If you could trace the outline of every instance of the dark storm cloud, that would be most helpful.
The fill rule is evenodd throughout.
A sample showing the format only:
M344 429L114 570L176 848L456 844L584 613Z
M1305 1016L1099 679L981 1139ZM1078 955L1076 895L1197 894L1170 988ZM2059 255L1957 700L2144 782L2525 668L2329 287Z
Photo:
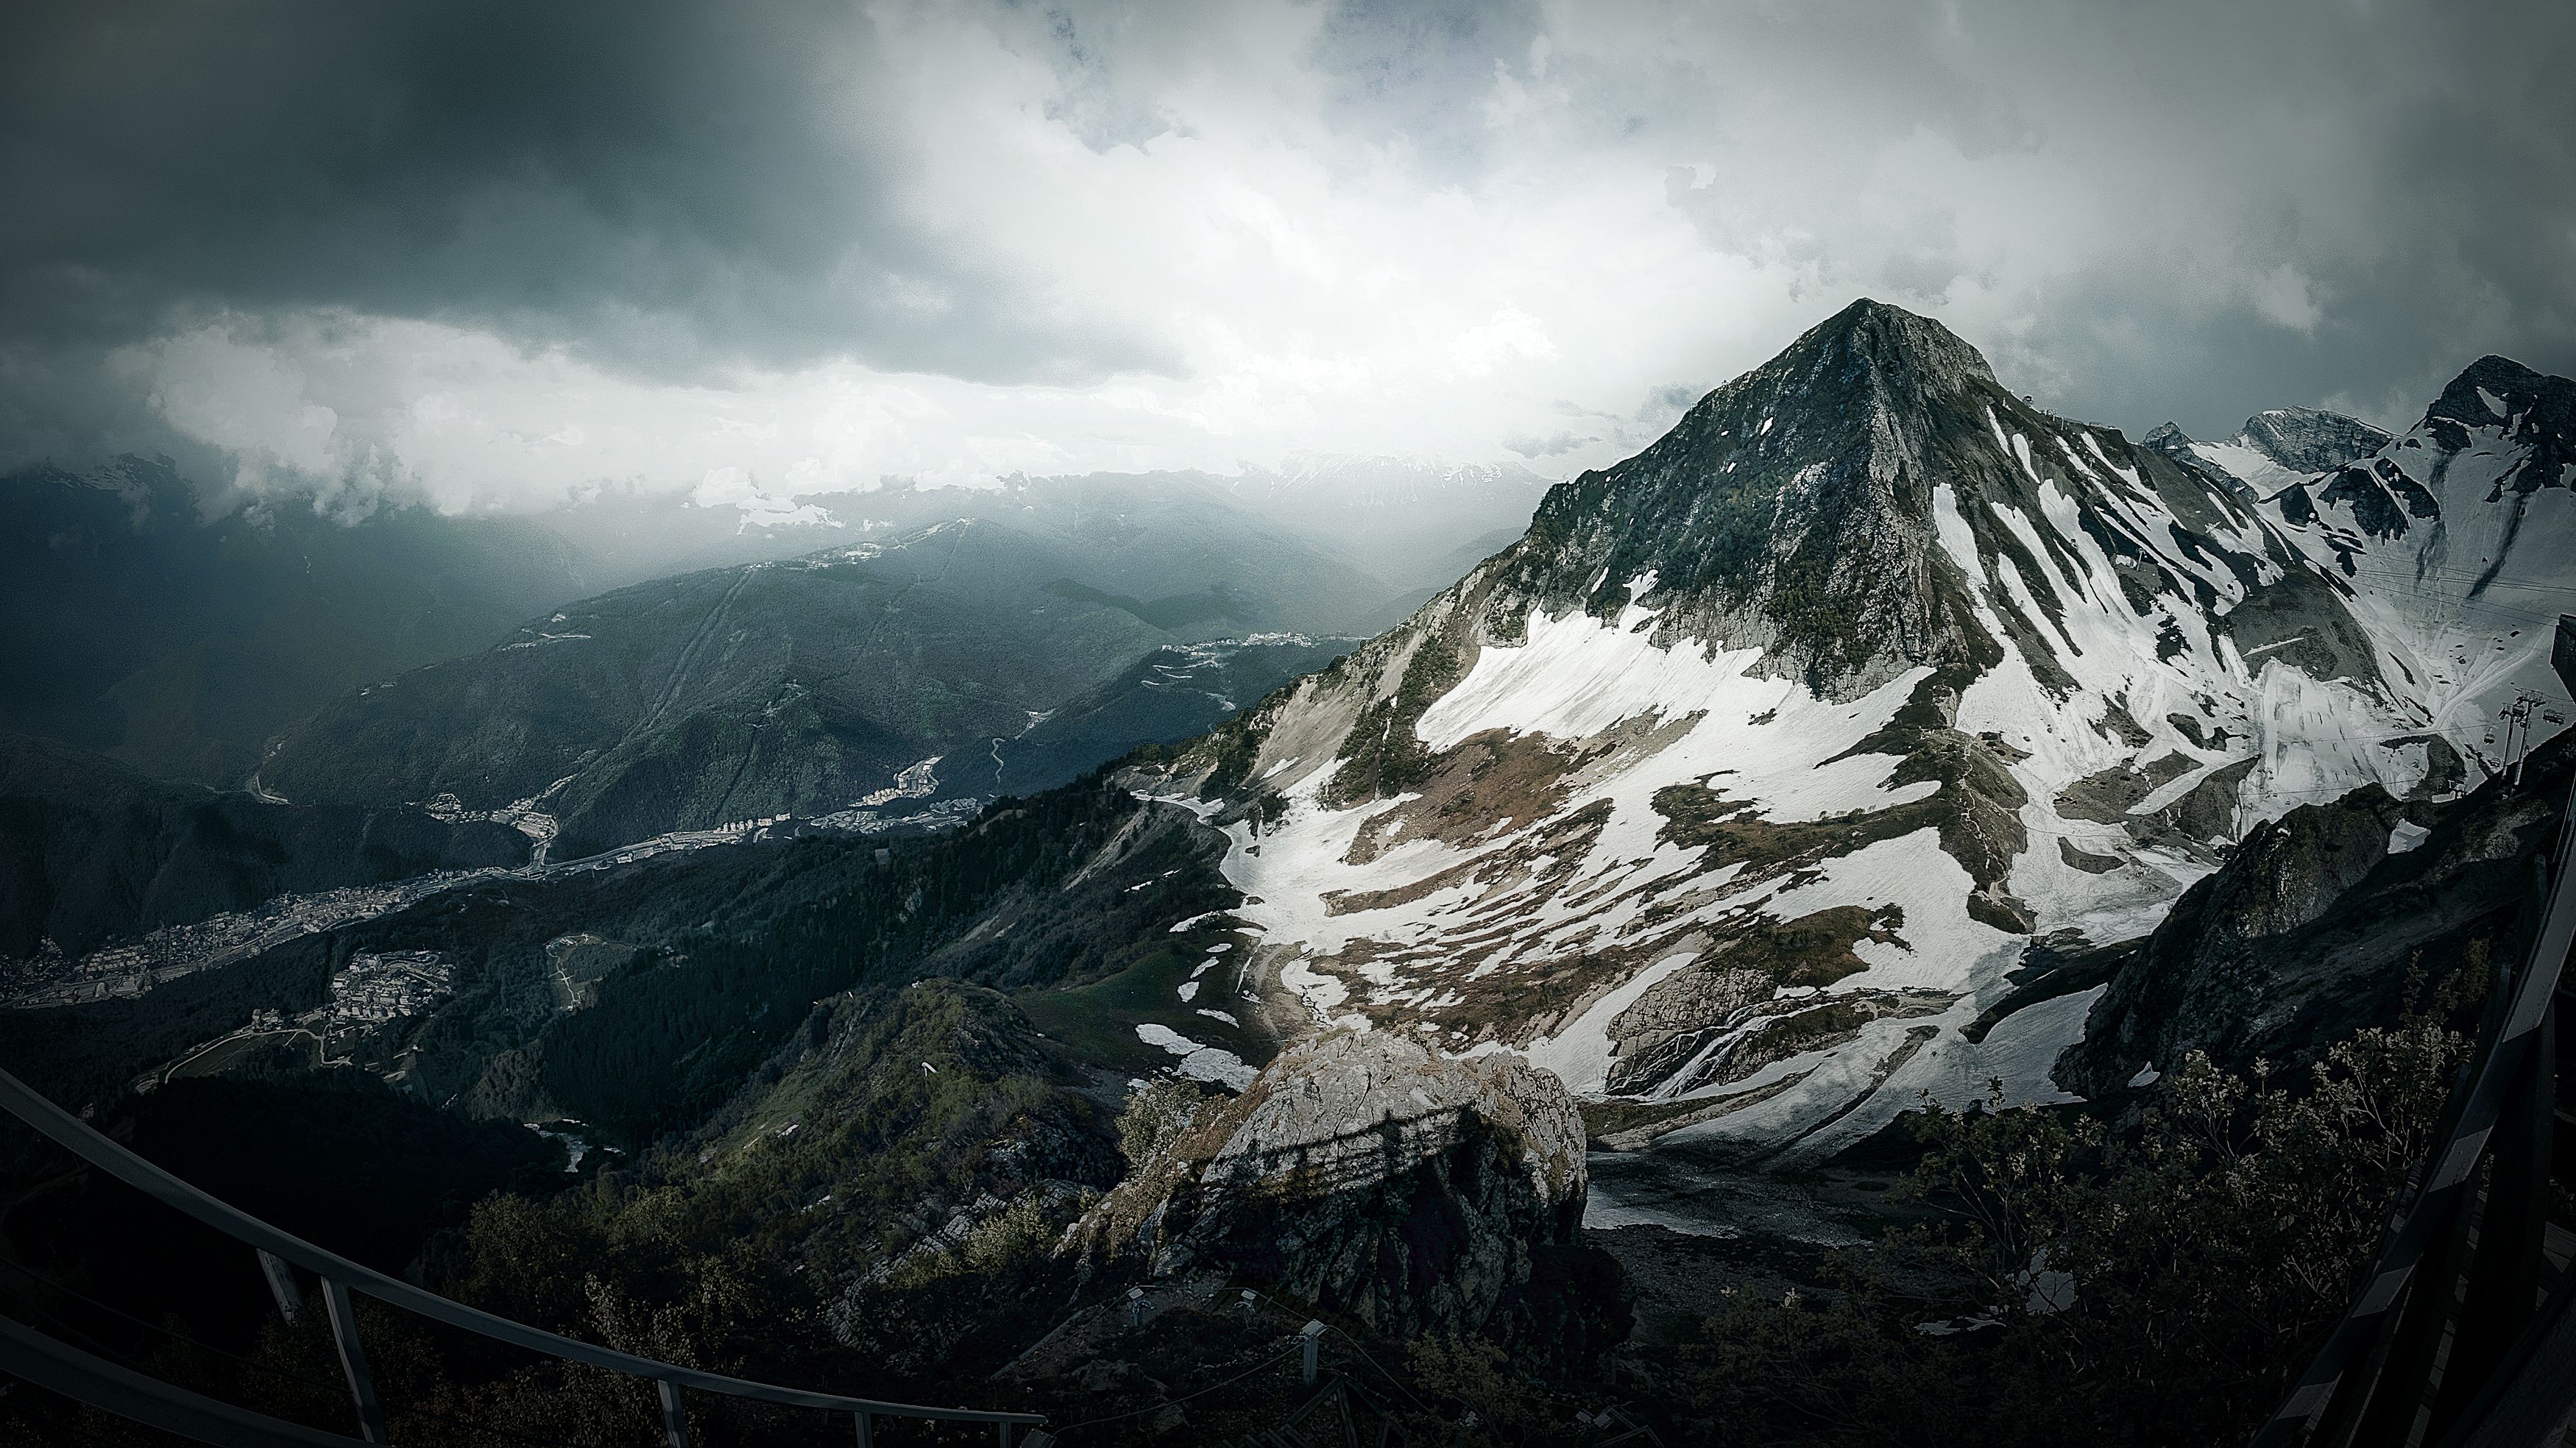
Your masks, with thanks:
M2576 7L2557 3L2363 4L2348 0L2169 0L2154 5L2068 6L2049 0L1979 0L1900 7L1826 3L1703 11L1691 44L1619 57L1635 69L1621 105L1713 138L1702 169L1677 171L1672 194L1715 245L1792 273L1822 311L1865 292L1952 320L2021 380L2075 413L2136 425L2174 416L2198 433L2231 427L2257 405L2332 401L2391 417L2421 405L2449 374L2490 349L2560 373L2576 365Z
M407 488L506 505L600 478L682 488L720 477L987 476L1017 468L1207 465L1345 448L1594 467L1647 442L1710 383L1748 369L1860 294L1935 315L1985 350L2006 382L2066 412L2139 430L2169 417L2208 437L2264 406L2322 403L2400 424L2481 352L2576 373L2576 4L2310 0L2070 6L2052 0L1779 3L1273 0L1158 9L1102 0L921 3L204 5L162 2L10 6L0 20L0 464L141 445L193 449L253 487Z
M676 376L735 361L787 366L829 355L983 380L1076 381L1162 360L1133 338L1056 324L1013 277L978 262L968 238L943 237L906 220L893 201L909 164L905 117L872 108L873 36L845 7L769 0L758 4L101 4L8 6L0 31L0 192L14 199L0 225L0 333L25 341L114 343L168 324L173 308L337 308L490 327L528 343L567 342L625 368Z
M2305 330L2270 326L2242 312L2200 318L2145 284L2161 272L2100 257L2080 274L2026 345L2051 350L2102 407L2116 399L2131 419L2184 415L2204 437L2276 402L2333 401L2399 427L2413 422L2439 386L2482 352L2505 352L2552 373L2576 373L2576 18L2567 4L2532 3L2442 6L2216 7L2127 25L2119 37L2152 58L2179 105L2256 115L2257 127L2198 124L2163 173L2136 178L2148 240L2132 257L2189 244L2191 238L2154 235L2154 209L2187 194L2200 167L2239 187L2244 200L2221 240L2296 269L2310 281L2318 318ZM2227 45L2190 47L2182 34L2224 35Z
M1345 0L1331 9L1314 46L1313 62L1331 81L1332 119L1339 128L1379 143L1404 147L1433 177L1452 182L1474 177L1494 140L1477 101L1492 82L1497 62L1519 62L1545 27L1539 7L1524 0Z

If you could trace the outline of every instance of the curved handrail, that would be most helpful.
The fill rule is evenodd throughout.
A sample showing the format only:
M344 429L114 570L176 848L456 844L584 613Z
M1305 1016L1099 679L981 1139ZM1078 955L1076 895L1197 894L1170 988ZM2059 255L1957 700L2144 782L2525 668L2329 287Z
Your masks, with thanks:
M0 1070L0 1107L87 1162L160 1201L237 1240L379 1300L460 1329L546 1355L685 1387L774 1404L878 1416L1017 1425L1042 1424L1044 1415L899 1403L794 1389L671 1364L576 1340L458 1303L314 1245L228 1205L139 1156L60 1107L5 1070Z
M2505 1100L2524 1064L2539 1055L2541 1031L2576 943L2576 787L2561 810L2558 840L2543 877L2546 889L2527 961L2513 981L2505 1013L2483 1055L2472 1063L2468 1088L2448 1134L2424 1160L2422 1185L2389 1235L2360 1292L2287 1398L2252 1439L2253 1448L2292 1448L2318 1413L2332 1406L2400 1306L2403 1295L2463 1199L2477 1190L2476 1172L2490 1149L2490 1138L2504 1114ZM2576 634L2562 621L2561 641Z
M0 1316L0 1372L74 1399L107 1409L125 1418L221 1448L366 1448L362 1441L259 1414L153 1378L71 1347L5 1316Z

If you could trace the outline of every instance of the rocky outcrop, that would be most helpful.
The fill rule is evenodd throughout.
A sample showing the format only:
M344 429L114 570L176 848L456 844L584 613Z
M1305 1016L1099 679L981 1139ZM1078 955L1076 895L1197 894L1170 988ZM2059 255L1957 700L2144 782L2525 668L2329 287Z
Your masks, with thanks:
M2140 441L2141 448L2163 457L2214 490L2232 494L2244 501L2253 502L2260 496L2251 486L2198 452L2196 441L2170 420L2150 430Z
M1579 1237L1587 1183L1583 1121L1563 1083L1514 1054L1448 1059L1385 1032L1329 1034L1279 1057L1240 1098L1205 1105L1186 1131L1142 1165L1067 1236L1065 1247L1092 1277L1178 1277L1216 1271L1363 1322L1381 1336L1478 1332L1569 1358L1585 1357L1625 1334L1626 1314L1615 1265Z
M2394 1022L2406 1007L2410 981L2430 982L2458 969L2480 969L2514 947L2514 916L2533 887L2533 860L2549 839L2576 764L2576 735L2566 735L2535 752L2519 790L2500 777L2448 805L2399 801L2371 786L2328 804L2304 807L2252 831L2226 865L2191 888L2093 1007L2084 1036L2056 1064L2057 1083L2089 1097L2116 1094L2146 1066L2168 1067L2195 1049L2238 1068L2261 1056L2277 1063L2304 1059L2357 1028Z
M2508 358L2489 354L2462 372L2431 406L2417 432L2430 438L2441 453L2457 453L2471 448L2478 433L2492 430L2519 452L2508 471L2494 482L2495 491L2526 495L2545 487L2569 487L2576 474L2576 383L2567 378L2539 373Z

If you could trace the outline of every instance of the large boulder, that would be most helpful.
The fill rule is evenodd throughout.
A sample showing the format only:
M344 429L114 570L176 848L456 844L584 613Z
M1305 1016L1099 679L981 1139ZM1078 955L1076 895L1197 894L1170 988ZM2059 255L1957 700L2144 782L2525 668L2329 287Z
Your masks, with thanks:
M1616 1263L1580 1238L1587 1183L1584 1130L1575 1102L1559 1078L1510 1053L1451 1059L1385 1032L1332 1033L1279 1056L1239 1098L1211 1100L1067 1236L1094 1279L1223 1274L1358 1320L1380 1335L1480 1334L1566 1358L1586 1357L1625 1335L1627 1311Z

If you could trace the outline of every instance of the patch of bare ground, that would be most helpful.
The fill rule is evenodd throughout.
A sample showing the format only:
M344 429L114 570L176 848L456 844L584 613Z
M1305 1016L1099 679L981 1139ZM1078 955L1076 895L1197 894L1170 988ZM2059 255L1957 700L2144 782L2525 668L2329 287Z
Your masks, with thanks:
M1493 838L1514 824L1549 819L1580 788L1627 768L1683 737L1705 715L1695 713L1668 722L1653 714L1633 718L1591 739L1569 742L1497 728L1473 734L1442 755L1415 787L1414 796L1371 816L1356 833L1344 857L1345 863L1366 865L1397 844L1424 837L1461 846Z
M1808 822L1763 819L1758 805L1702 784L1668 786L1654 795L1653 807L1668 820L1658 838L1683 847L1707 847L1709 867L1741 862L1751 871L1805 867L1928 827L1937 830L1943 846L1967 870L1978 887L1967 908L1981 922L2018 933L2030 929L2029 911L2003 889L2012 858L2027 848L2028 838L2017 813L2027 797L1994 749L1977 737L1946 729L1930 729L1907 737L1912 750L1890 773L1891 786L1931 781L1940 787L1931 795L1876 810L1861 810Z
M1508 904L1508 917L1501 925L1517 924L1527 914L1531 901L1551 898L1572 879L1576 863L1587 853L1613 811L1609 801L1597 801L1509 845L1472 858L1407 884L1376 891L1327 891L1320 897L1331 916L1359 913L1414 903L1442 890L1469 883L1486 887L1476 904Z
M1614 1055L1606 1086L1613 1093L1646 1089L1681 1069L1715 1040L1761 1012L1782 987L1825 987L1868 968L1852 948L1863 938L1904 948L1902 909L1891 905L1874 912L1842 905L1777 924L1752 916L1709 954L1652 985L1608 1024Z
M2078 779L2061 792L2055 803L2060 817L2103 823L2121 823L2156 790L2200 767L2196 761L2176 751L2142 766L2129 762Z
M1888 778L1891 787L1931 780L1941 790L1922 803L1942 805L1935 820L1943 847L1968 871L1977 886L1966 904L1971 918L2010 933L2026 933L2036 926L2031 910L2005 887L2012 860L2030 846L2018 813L2029 797L2010 772L2009 764L2030 756L1992 733L1970 735L1953 727L1961 691L1972 674L1950 669L1927 676L1889 722L1845 751L1840 759L1875 753L1896 756L1899 761Z
M2079 849L2063 836L2058 841L2062 862L2075 869L2092 874L2106 874L2121 868L2124 863L2119 857L2102 855Z
M2218 766L2177 798L2150 812L2140 808L2153 793L2203 767L2202 763L2176 750L2143 765L2123 764L2091 774L2070 784L2053 803L2061 817L2120 825L2135 843L2165 848L2204 859L2214 859L2213 847L2233 835L2239 786L2256 761L2248 759ZM2101 874L2121 863L2118 859L2076 850L2061 840L2061 857L2073 867Z
M1868 968L1852 949L1862 938L1911 950L1898 933L1904 925L1903 908L1890 904L1873 911L1850 905L1832 907L1782 923L1747 930L1730 956L1730 964L1765 972L1778 985L1825 987Z
M2184 794L2160 809L2144 815L2133 815L2121 821L2132 837L2142 843L2168 846L2210 861L2217 857L2212 847L2233 839L2240 784L2258 762L2250 757L2216 768Z
M1648 1102L1610 1101L1586 1104L1581 1108L1594 1149L1622 1152L1643 1150L1659 1137L1678 1130L1729 1115L1768 1100L1802 1083L1812 1071L1795 1071L1756 1088L1724 1096Z

